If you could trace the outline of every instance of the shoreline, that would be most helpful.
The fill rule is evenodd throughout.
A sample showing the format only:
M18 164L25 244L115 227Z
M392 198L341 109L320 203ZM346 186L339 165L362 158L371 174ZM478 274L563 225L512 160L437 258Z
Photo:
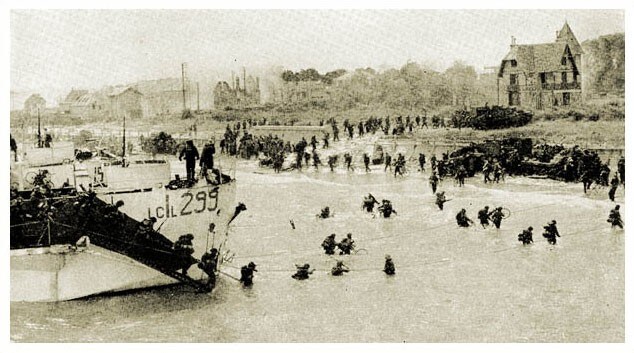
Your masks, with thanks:
M561 144L567 147L577 145L584 149L601 150L625 150L625 125L623 121L576 121L567 119L551 121L537 121L522 127L496 130L476 130L469 128L460 129L454 128L417 128L411 133L400 136L384 135L380 133L374 134L383 138L422 143L426 142L447 145L457 145L493 139L501 139L511 137L532 138L535 144ZM152 134L164 131L176 139L191 139L198 140L221 137L227 123L204 121L198 125L197 132L178 132L184 130L181 123L176 129L174 124L168 125L162 124L158 125L130 124L126 128L126 137L132 139L142 136L147 137ZM67 140L78 137L82 131L90 131L94 137L121 139L122 133L122 128L111 123L107 124L93 124L62 126L51 125L48 129L56 139ZM307 140L311 135L322 135L320 127L313 125L266 125L262 132L271 129L288 132L305 130ZM36 142L37 127L23 129L16 137L23 143L30 141ZM247 130L253 133L258 127L253 127ZM330 127L321 127L330 132ZM298 142L290 138L291 143ZM34 136L29 139L25 136ZM360 138L355 134L355 139ZM319 140L323 136L317 136Z

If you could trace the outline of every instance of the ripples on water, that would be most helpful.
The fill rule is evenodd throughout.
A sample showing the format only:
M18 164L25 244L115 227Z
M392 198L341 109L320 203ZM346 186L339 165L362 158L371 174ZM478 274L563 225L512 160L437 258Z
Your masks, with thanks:
M583 197L581 186L523 178L509 178L503 185L485 185L473 177L464 188L455 187L451 179L441 184L451 200L442 212L437 209L426 177L415 172L397 181L376 168L371 174L321 171L275 175L258 174L252 164L241 163L237 200L244 201L249 209L234 222L230 241L237 258L224 271L235 276L239 267L253 260L258 264L254 287L245 290L224 274L212 295L195 294L187 287L160 288L122 295L54 303L11 303L11 337L13 341L32 342L419 342L622 342L624 338L624 232L610 229L605 219L613 204L605 200L606 189L598 189ZM352 271L339 278L327 274L339 256L328 257L321 252L320 242L330 233L336 233L338 241L350 231L361 253L343 258ZM457 228L454 215L464 206L472 220L483 205L509 207L512 216L502 222L502 229ZM362 197L370 192L380 199L391 199L399 215L390 219L375 218L361 211ZM557 246L549 246L541 235L542 225L555 218L562 236ZM290 279L295 264L307 263L317 270L307 282ZM517 240L517 233L533 225L535 245L524 247ZM386 253L393 257L398 275L388 279L381 271ZM314 216L326 205L336 214L332 219L319 220ZM294 231L288 222L292 219L297 227Z

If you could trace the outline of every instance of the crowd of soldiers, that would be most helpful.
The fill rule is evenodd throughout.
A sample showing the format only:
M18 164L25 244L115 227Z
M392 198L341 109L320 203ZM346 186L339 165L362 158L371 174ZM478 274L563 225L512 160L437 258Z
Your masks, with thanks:
M281 171L287 155L295 152L295 161L290 168L300 170L311 165L317 169L323 164L317 149L319 142L317 136L313 135L309 142L304 138L294 144L272 135L260 135L256 136L248 132L248 127L254 126L252 120L242 121L242 123L238 122L232 127L228 124L220 142L220 152L226 154L246 159L262 157L260 164L264 166L272 166L277 173ZM416 128L429 128L426 116L406 117L399 116L392 120L389 116L384 118L374 117L359 121L357 124L351 123L349 119L345 119L342 124L345 134L351 139L357 136L382 132L386 135L402 135L407 129L410 133ZM340 129L336 118L331 118L325 122L331 126L333 134L332 141L340 141ZM403 175L405 168L404 157L400 155L394 164L395 170L395 175ZM331 154L328 158L328 166L333 172L340 156ZM324 150L330 147L330 133L325 132L321 139ZM353 170L352 156L348 154L344 156L344 161L348 170ZM441 118L435 116L432 120L432 127L436 128L444 126ZM369 172L370 157L365 153L362 160L365 166L365 170ZM391 157L386 156L386 169L391 167ZM319 125L325 125L322 120Z
M294 145L276 136L254 136L247 131L247 121L227 128L220 143L221 153L248 159L263 156L277 172L281 172L287 154L296 153L296 159L291 168L301 169L311 163L317 170L322 163L317 148L320 144L315 134L308 142L304 137ZM562 167L555 170L557 177L567 181L582 181L586 193L593 183L610 187L609 197L613 202L617 188L625 182L625 160L622 156L618 162L616 171L611 179L608 163L602 163L595 151L581 150L576 145L573 149L553 148L541 150L542 154L559 154L563 157L556 163ZM444 203L452 200L447 198L444 191L437 191L440 182L447 176L454 176L458 186L463 186L466 177L472 176L476 168L466 159L454 158L444 152L439 160L434 154L430 159L430 172L429 183L436 198L435 203L442 212ZM346 119L343 123L343 128L348 138L353 139L356 132L360 136L382 132L386 135L398 135L414 129L427 127L427 117L407 118L398 117L392 122L389 117L383 119L372 117L355 125ZM213 171L215 147L213 140L206 143L201 155L191 141L187 141L179 156L186 161L187 181L195 179L196 160L200 160L200 166L206 178L209 170ZM513 152L493 158L485 158L482 170L485 183L497 183L503 179L507 168L513 171L517 163ZM333 233L322 242L322 247L327 255L334 255L337 248L341 256L355 253L355 243L349 232L346 237L337 242ZM502 207L497 207L490 211L486 205L477 215L480 225L486 229L491 223L500 230L502 220L508 216ZM379 201L370 193L363 201L363 209L372 214L375 206L384 219L398 214L389 200ZM218 255L216 249L212 249L201 258L199 266L208 276L208 286L214 286ZM384 172L393 167L394 176L403 176L406 172L407 159L400 153L393 159L387 152L384 157ZM191 259L193 234L184 234L173 245L173 249L186 262ZM156 219L150 219L142 221L135 237L151 240ZM560 236L555 219L544 226L543 237L554 246ZM246 286L252 285L256 264L251 262L241 268L241 282ZM45 200L48 192L44 176L32 193L32 200ZM623 228L623 221L619 212L620 205L610 211L607 221L613 227ZM306 279L313 273L309 264L297 265L297 272L292 277L299 280ZM467 216L465 208L456 215L456 221L459 227L470 227L475 223ZM532 227L528 227L518 235L518 241L530 245L533 241ZM350 271L342 261L338 261L330 273L336 277ZM394 264L390 256L386 254L384 272L389 275L395 274ZM354 170L353 156L347 151L343 156L346 170ZM418 159L419 172L426 172L427 155L419 152ZM334 141L339 141L339 126L334 118L328 121L332 128ZM338 165L339 155L329 155L327 163L331 171ZM371 157L366 152L362 158L366 173L370 171ZM329 148L330 134L325 132L321 145L323 149ZM318 216L323 219L333 216L327 206ZM185 263L181 269L185 275L191 263ZM122 204L114 204L115 212ZM537 157L546 160L548 156L538 155ZM11 200L19 199L12 192ZM438 127L443 125L437 122L432 124Z
M296 159L286 169L301 169L311 166L317 170L323 163L318 148L320 142L316 135L311 136L310 142L303 138L295 144L272 135L254 136L247 131L247 125L252 126L251 120L235 124L233 130L228 124L221 145L221 152L248 159L254 157L263 157L259 163L264 166L271 166L278 173L282 170L287 156L294 153ZM612 200L618 186L625 183L625 159L620 157L616 176L611 181L609 163L602 163L596 152L587 150L582 150L577 146L567 149L560 145L537 145L534 149L530 157L537 161L550 162L556 155L560 157L545 171L549 177L571 182L583 182L584 192L588 191L593 183L610 188L608 195ZM503 146L497 155L476 156L472 153L457 151L453 153L442 153L441 159L433 156L429 159L431 172L430 183L433 188L446 177L453 177L458 186L464 186L466 178L474 176L476 172L482 172L484 183L497 183L504 181L505 175L525 174L530 172L516 149ZM429 127L426 116L406 117L399 116L394 119L373 117L353 123L348 119L343 120L343 129L348 138L381 132L387 135L397 135L407 130ZM415 157L406 158L401 152L394 158L388 153L384 153L380 162L384 164L384 172L390 171L395 177L407 175L407 161ZM343 167L348 171L355 171L354 155L346 151L343 155ZM366 173L372 172L370 165L378 163L365 152L360 159ZM330 171L334 172L340 162L340 155L329 154L326 163ZM324 122L332 127L334 141L339 141L339 126L335 117ZM418 153L418 171L426 172L427 155ZM324 150L330 147L330 133L324 133L321 145ZM432 126L442 126L432 122ZM319 125L325 125L322 120Z

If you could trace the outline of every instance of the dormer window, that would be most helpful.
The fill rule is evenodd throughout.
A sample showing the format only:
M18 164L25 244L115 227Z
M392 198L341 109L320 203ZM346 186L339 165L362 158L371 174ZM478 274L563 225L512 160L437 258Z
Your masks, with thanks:
M517 65L517 61L515 60L511 60L510 63L511 63L511 67L516 67Z
M566 64L567 66L567 59L564 55L564 57L562 57L561 62L561 64L565 66Z

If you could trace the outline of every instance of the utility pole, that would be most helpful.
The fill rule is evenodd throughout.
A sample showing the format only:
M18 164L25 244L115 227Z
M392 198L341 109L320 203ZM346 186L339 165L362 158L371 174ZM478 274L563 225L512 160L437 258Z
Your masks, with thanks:
M500 90L499 85L500 79L498 76L496 81L497 85L497 104L499 107L500 103Z
M123 136L122 140L123 144L122 163L122 167L126 168L126 159L125 161L126 153L126 116L124 113L123 120Z
M41 127L40 110L38 106L37 110L38 126L38 148L42 148L43 147L43 143L41 135Z
M197 108L196 112L199 112L200 110L200 104L199 97L200 99L199 90L199 82L196 83L197 91Z
M186 63L182 63L182 88L183 106L183 111L186 110L186 98L185 79L185 73Z

